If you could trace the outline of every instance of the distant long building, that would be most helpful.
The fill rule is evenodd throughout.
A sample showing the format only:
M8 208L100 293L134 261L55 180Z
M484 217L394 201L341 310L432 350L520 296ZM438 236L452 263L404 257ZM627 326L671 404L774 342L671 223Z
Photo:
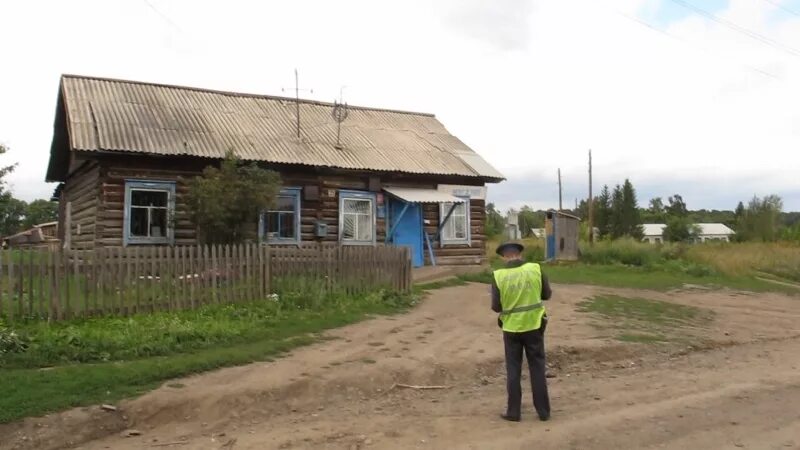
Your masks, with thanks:
M733 230L721 223L696 223L695 226L699 227L700 233L695 237L695 242L722 241L729 242L731 237L736 233ZM659 243L663 242L663 234L666 224L643 224L644 236L642 241L652 243Z

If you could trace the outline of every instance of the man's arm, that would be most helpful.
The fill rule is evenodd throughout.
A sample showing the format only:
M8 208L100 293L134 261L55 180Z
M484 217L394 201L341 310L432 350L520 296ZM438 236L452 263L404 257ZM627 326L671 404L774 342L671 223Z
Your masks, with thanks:
M551 298L552 294L551 285L550 287L549 281L545 274L542 271L541 275L542 289L541 294L542 300L548 300Z
M493 278L491 286L491 298L492 296L491 304L491 308L493 311L498 313L502 311L502 307L500 299L500 293L495 280Z

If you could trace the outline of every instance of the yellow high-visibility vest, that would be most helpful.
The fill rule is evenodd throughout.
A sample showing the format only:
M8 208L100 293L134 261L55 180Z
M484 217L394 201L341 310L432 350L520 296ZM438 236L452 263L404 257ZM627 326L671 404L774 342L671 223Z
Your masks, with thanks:
M541 267L537 263L526 263L518 267L499 269L494 272L495 281L499 291L502 310L500 316L503 331L512 332L525 332L540 329L545 310L541 297L542 287Z

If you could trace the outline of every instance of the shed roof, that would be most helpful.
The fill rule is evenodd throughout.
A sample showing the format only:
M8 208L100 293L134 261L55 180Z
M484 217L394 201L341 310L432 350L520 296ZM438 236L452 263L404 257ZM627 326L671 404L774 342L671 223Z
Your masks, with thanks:
M340 145L336 146L337 123L332 116L333 104L300 99L301 139L296 136L296 105L295 99L120 80L64 75L61 80L53 143L47 181L64 181L69 150L92 152L122 152L159 155L222 158L230 148L243 160L347 169L458 176L482 179L493 183L505 178L469 147L453 135L431 114L351 106L346 120L341 125ZM58 126L67 130L66 138Z

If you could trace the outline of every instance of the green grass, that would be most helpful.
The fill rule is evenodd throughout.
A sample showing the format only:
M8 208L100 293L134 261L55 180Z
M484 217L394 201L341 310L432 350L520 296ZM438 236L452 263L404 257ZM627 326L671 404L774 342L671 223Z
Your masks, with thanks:
M603 295L594 297L579 304L579 312L591 313L603 319L598 325L601 329L613 330L615 339L625 342L646 343L664 343L673 341L684 342L692 337L685 329L703 327L713 320L714 314L712 310L663 301L641 298L631 298L609 295Z
M166 380L216 368L266 360L291 349L320 339L315 333L357 321L373 314L393 314L414 304L416 296L380 291L358 296L348 296L339 292L325 293L312 283L296 281L282 286L279 299L233 305L213 305L190 311L135 316L128 318L106 318L50 324L33 321L15 324L12 330L0 324L0 378L9 389L0 398L0 423L74 407L114 401L146 392ZM23 342L22 348L13 344Z
M653 268L619 265L592 265L580 263L560 263L556 264L543 264L542 269L552 283L567 284L581 284L611 287L644 289L664 291L680 288L687 284L703 286L711 288L728 288L738 290L756 292L777 292L791 294L800 294L800 290L791 286L777 284L758 279L754 276L741 276L737 277L720 274L694 275L682 270L662 266ZM466 282L491 283L492 275L488 272L460 275L459 279Z
M460 277L453 277L442 280L432 282L415 284L414 289L415 291L420 293L428 291L440 289L448 287L460 286L465 285L468 280L464 279Z

